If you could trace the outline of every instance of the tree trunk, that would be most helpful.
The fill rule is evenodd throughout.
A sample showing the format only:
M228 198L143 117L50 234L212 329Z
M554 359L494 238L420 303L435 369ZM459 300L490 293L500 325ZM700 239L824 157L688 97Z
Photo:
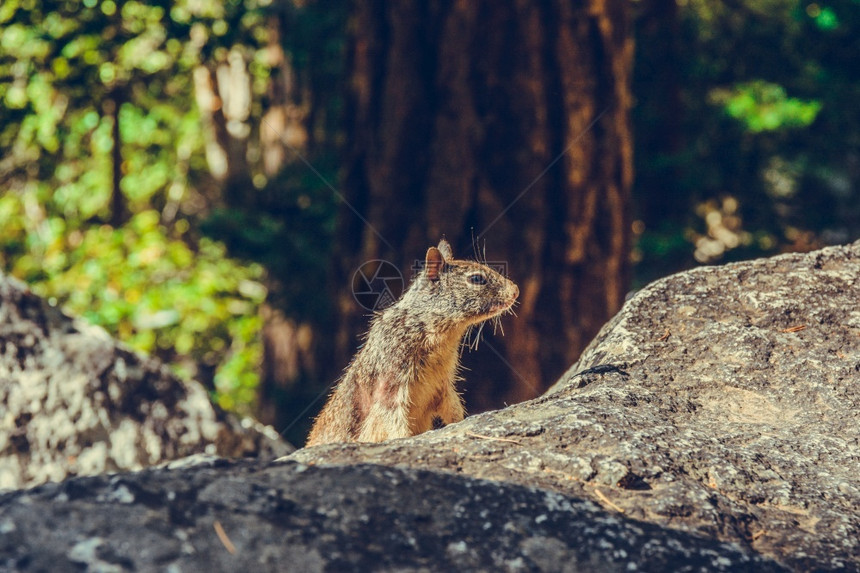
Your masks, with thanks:
M606 320L620 308L629 282L630 202L632 147L629 119L632 48L626 1L576 3L547 0L451 2L357 2L352 24L351 69L352 90L345 115L350 123L338 241L338 272L343 281L336 301L341 327L337 331L338 369L345 365L367 325L366 310L357 305L349 289L349 279L364 260L383 259L398 265L408 281L413 262L444 235L450 240L459 259L473 256L473 237L490 262L503 263L522 291L516 317L503 318L505 337L487 335L477 352L464 352L467 402L472 413L534 397L548 387L580 353Z
M129 212L126 198L121 188L121 184L123 176L122 136L120 122L120 111L124 99L120 89L114 89L105 103L105 109L112 119L112 137L113 141L112 154L112 178L110 223L115 229L123 226L129 218Z

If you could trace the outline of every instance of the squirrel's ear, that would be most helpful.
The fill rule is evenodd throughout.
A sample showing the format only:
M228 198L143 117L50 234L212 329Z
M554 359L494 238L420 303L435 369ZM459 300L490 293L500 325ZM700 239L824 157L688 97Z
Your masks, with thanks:
M438 280L445 262L442 252L436 247L430 247L426 253L425 262L425 271L428 278L432 281L436 281Z
M446 262L454 259L452 249L450 245L447 240L441 239L437 247L437 248L441 253Z

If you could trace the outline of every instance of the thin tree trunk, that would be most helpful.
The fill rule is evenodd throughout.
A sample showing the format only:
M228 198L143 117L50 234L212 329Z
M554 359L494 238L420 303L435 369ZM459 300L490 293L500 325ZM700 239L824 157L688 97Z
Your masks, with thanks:
M490 261L503 263L522 290L516 318L503 318L505 337L489 336L477 352L465 353L467 402L473 412L537 396L563 372L611 315L619 309L629 282L630 200L632 153L629 119L632 48L626 2L615 0L574 3L540 0L500 3L485 1L451 3L433 0L384 3L365 1L357 3L352 24L352 92L346 115L351 121L343 192L347 201L340 215L338 271L345 284L363 261L382 258L397 264L407 278L413 261L444 235L454 244L456 256L471 256L474 236ZM338 293L338 368L354 353L359 333L367 327L366 315L345 287Z
M121 90L113 90L105 103L105 109L112 119L112 137L113 141L112 156L112 178L111 201L111 211L110 224L115 228L119 228L127 222L129 216L129 212L126 198L121 188L123 159L122 154L122 138L120 122L120 112L123 101Z

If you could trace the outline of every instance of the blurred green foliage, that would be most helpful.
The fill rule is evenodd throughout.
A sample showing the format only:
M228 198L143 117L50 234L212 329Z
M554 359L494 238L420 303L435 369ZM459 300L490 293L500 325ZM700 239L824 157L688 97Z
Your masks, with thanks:
M97 0L5 0L0 7L0 231L0 269L28 281L34 291L107 330L136 349L160 356L182 373L208 383L220 405L248 413L254 401L261 352L259 308L267 296L263 266L228 258L224 245L199 233L198 226L218 192L205 160L205 136L194 100L192 73L195 67L224 61L230 49L248 50L264 90L267 71L253 54L259 52L267 34L260 3L249 0L125 1ZM128 220L118 227L111 224L113 125L111 102L120 101L121 151L121 189L129 211Z
M638 222L633 226L639 240L634 255L638 284L696 264L741 259L850 241L860 237L860 109L855 105L860 92L860 6L855 0L736 0L716 3L705 0L646 0L637 6L637 50L633 89L637 102L633 112L636 152L635 196Z
M128 224L117 230L107 225L70 229L66 218L44 212L25 212L41 208L31 193L10 194L0 198L0 241L4 245L0 262L5 271L26 280L37 294L63 305L64 309L103 327L137 350L156 354L173 363L186 377L196 373L201 364L217 370L214 380L219 402L223 407L245 409L253 400L260 354L259 331L262 323L257 309L266 298L262 266L238 263L226 257L224 246L203 237L192 249L181 235L171 239L159 223L159 214L152 210L137 212Z
M804 101L798 98L788 97L784 88L780 85L759 80L735 84L731 89L723 90L717 88L711 91L711 102L722 106L728 115L742 122L747 130L752 133L767 131L773 131L795 127L802 128L812 124L821 108L821 101Z

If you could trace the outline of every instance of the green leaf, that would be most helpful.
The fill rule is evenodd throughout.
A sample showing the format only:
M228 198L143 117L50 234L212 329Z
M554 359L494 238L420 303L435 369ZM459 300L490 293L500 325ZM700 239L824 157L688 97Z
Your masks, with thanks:
M711 91L711 101L722 106L727 114L743 123L748 130L754 133L806 127L813 123L822 107L821 102L816 100L805 100L789 97L782 86L761 80L736 84L730 89L715 89Z

